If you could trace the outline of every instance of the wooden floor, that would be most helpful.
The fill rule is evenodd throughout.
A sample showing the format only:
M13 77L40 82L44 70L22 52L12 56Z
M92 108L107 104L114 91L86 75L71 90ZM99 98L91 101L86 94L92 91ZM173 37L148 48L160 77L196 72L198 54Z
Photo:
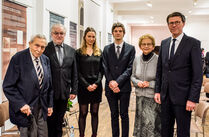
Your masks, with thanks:
M112 137L111 132L111 123L110 112L109 107L105 96L103 93L103 99L100 105L99 114L99 122L98 133L98 137ZM132 92L130 102L129 113L129 117L130 121L129 122L130 126L129 137L132 137L134 121L135 117L135 96L134 92ZM75 135L75 137L79 137L78 122L78 114L79 116L78 109L78 105L76 104L73 109L75 113L74 114L69 116L69 113L68 116L69 125L73 125L75 129L74 131ZM85 137L91 137L91 118L90 113L88 113L86 126ZM68 137L66 130L67 129L63 129L63 137ZM209 127L205 130L206 132L206 136L204 137L209 137ZM209 124L209 114L208 112L207 120L208 126ZM191 137L195 137L195 135L191 133ZM202 137L201 133L198 137Z

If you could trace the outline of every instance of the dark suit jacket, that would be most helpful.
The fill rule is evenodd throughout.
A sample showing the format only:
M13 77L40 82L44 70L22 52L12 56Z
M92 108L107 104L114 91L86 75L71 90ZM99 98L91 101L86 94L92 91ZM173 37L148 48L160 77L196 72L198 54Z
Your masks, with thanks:
M130 77L132 73L132 69L133 61L135 57L135 48L127 43L124 42L119 58L118 60L117 57L115 50L115 46L114 43L113 43L109 45L105 46L103 53L103 66L106 79L105 88L106 91L111 91L111 89L109 87L109 82L112 80L114 80L119 84L120 92L130 92L131 90L131 88Z
M49 57L51 66L52 78L53 87L54 93L54 99L57 100L66 100L68 99L70 94L77 94L78 83L77 70L76 63L75 50L71 47L65 44L63 44L64 46L64 57L63 61L62 66L60 66L56 53L55 48L53 42L49 42L44 52L45 55Z
M187 100L189 100L193 102L198 102L199 100L202 80L203 76L202 75L202 65L201 56L200 41L188 36L184 34L184 35L180 43L174 56L173 61L169 61L169 45L170 47L171 38L168 38L162 41L159 56L157 68L156 81L156 88L155 92L160 93L161 95L162 102L165 98L168 92L170 98L173 104L182 105L186 105Z
M21 112L20 113L20 108L27 104L32 108L40 99L41 106L43 111L43 116L46 121L47 116L48 108L53 106L53 92L51 82L51 75L50 64L49 60L45 55L41 55L40 58L44 73L43 85L41 89L40 90L38 79L35 68L33 64L29 49L26 49L22 51L17 53L12 57L3 82L3 90L5 94L9 101L9 105L10 117L11 122L19 126L23 127L28 126L28 119L26 115ZM32 112L33 114L33 109Z

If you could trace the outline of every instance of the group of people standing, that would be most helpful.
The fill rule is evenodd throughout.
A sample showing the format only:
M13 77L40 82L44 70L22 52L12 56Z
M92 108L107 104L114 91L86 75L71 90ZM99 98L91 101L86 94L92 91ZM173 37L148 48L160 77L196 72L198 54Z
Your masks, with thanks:
M51 29L52 41L47 44L44 36L39 34L33 37L29 43L29 48L19 52L12 57L3 84L3 89L5 94L9 101L10 109L10 118L11 122L17 125L20 131L21 137L62 137L62 127L63 119L67 106L68 98L74 99L77 94L79 106L79 129L80 137L84 137L85 133L86 119L88 112L90 106L92 133L92 137L96 137L98 128L98 114L100 102L102 101L102 79L104 74L106 79L105 86L105 92L111 113L112 137L120 137L119 116L121 117L122 137L129 137L129 121L128 110L130 99L131 88L131 80L135 88L136 98L136 110L133 136L138 137L173 137L175 120L177 125L177 137L190 137L190 126L191 114L199 100L202 78L202 71L200 41L183 33L183 28L185 24L185 16L177 11L168 15L167 20L168 27L172 36L162 41L159 56L154 53L155 43L154 37L148 34L144 35L140 37L138 46L142 51L142 55L135 57L135 48L123 40L125 33L125 26L119 22L112 25L112 34L114 38L114 43L105 46L103 52L98 48L96 40L96 31L89 26L85 31L80 49L75 50L64 43L64 39L66 32L65 26L56 23Z

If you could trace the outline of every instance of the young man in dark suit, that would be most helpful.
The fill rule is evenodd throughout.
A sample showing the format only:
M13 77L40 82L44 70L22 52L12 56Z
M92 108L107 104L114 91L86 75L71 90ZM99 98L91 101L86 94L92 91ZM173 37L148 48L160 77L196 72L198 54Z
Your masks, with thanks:
M54 112L51 117L49 117L47 121L48 123L48 129L49 137L62 137L62 128L63 118L67 108L67 104L69 97L71 100L76 97L77 91L78 82L77 77L77 69L76 64L75 51L73 48L66 44L64 44L64 39L66 34L66 30L64 26L61 24L54 24L51 29L51 33L52 41L48 43L48 45L45 50L44 54L49 57L50 61L51 68L52 74L52 81L54 93L54 104L53 108Z
M11 122L17 125L20 132L20 137L48 137L47 124L47 115L51 116L53 109L52 110L53 102L53 93L51 79L50 60L44 55L42 55L45 49L47 42L45 36L38 34L31 39L29 43L29 48L19 52L14 55L11 60L4 79L3 84L3 90L6 96L9 101L9 106L10 118Z
M104 48L103 55L103 63L104 71L106 79L105 88L106 93L105 94L107 98L109 105L111 113L112 137L119 137L119 114L120 114L122 121L122 137L128 137L129 135L129 120L128 111L131 89L130 77L131 77L133 61L135 57L135 50L134 46L130 45L122 40L125 34L125 29L123 24L119 23L114 23L112 27L112 32L114 39L114 43L108 45Z
M202 74L202 65L201 56L200 41L183 33L183 28L185 24L185 16L179 12L175 12L168 15L167 20L168 27L172 35L172 36L162 41L160 51L157 68L156 81L155 97L154 98L157 103L161 104L161 107L162 137L173 137L174 125L176 119L177 129L177 137L190 137L190 129L191 113L195 108L196 105L199 101L201 87L203 75Z

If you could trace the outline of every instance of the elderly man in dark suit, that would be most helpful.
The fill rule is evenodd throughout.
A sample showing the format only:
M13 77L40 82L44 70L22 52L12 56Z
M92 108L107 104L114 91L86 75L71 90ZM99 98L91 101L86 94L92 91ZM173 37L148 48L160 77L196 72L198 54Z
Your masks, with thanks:
M48 123L48 129L49 137L62 137L62 128L63 118L67 108L67 104L68 98L73 99L76 97L78 83L76 61L75 54L75 50L71 47L66 44L64 44L64 38L66 34L66 30L64 26L61 24L56 24L52 26L51 31L52 41L48 43L48 45L45 50L44 54L49 57L51 66L52 75L52 79L54 94L54 106L53 108L54 112L51 117L49 117L47 121Z
M104 48L103 55L103 64L106 80L105 87L106 95L109 105L111 113L112 137L119 137L119 112L122 120L122 137L128 137L129 135L129 122L128 111L130 96L131 88L130 77L131 77L133 61L135 57L135 50L134 46L130 45L122 40L125 34L125 29L123 24L119 23L114 23L112 27L112 33L115 40L112 44L108 45Z
M154 98L157 103L161 104L161 109L162 117L161 115L162 127L162 137L173 137L174 124L176 119L177 129L177 137L190 137L190 127L191 113L195 108L196 102L197 104L199 100L202 80L202 65L201 56L200 41L183 33L183 28L185 24L185 16L179 12L175 12L167 16L167 24L172 36L162 41L160 51L157 68L155 97Z
M50 117L53 111L52 109L53 103L53 92L51 84L51 78L50 61L46 56L42 54L44 51L47 43L45 36L38 34L33 37L29 43L29 48L19 52L14 55L11 60L4 79L3 84L3 90L5 94L9 101L10 118L11 122L17 125L20 131L20 137L48 137L47 126L47 121L46 123L47 115Z

